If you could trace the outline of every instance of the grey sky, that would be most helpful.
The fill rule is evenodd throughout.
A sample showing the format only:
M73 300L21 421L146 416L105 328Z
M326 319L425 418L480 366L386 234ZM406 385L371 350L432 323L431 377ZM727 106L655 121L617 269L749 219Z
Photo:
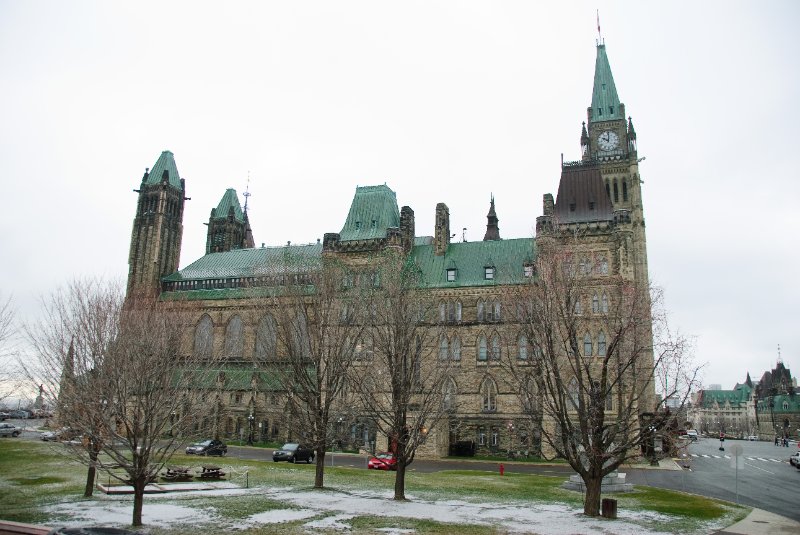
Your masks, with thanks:
M552 2L273 2L209 4L194 2L0 2L0 179L5 200L0 223L0 289L13 295L23 318L36 314L37 298L79 273L124 278L136 198L132 191L163 149L172 150L191 199L186 205L181 267L203 255L208 214L229 186L243 192L250 175L250 216L256 244L306 243L341 229L357 185L386 184L396 191L399 203L415 209L417 235L432 234L435 203L448 203L453 231L474 241L483 238L491 193L495 196L502 238L532 236L544 193L557 191L561 159L579 159L581 125L591 100L598 7L615 83L638 134L651 279L664 288L674 327L697 336L697 359L710 362L705 381L731 387L749 371L755 378L775 364L779 343L787 366L800 373L797 282L800 181L797 166L800 78L796 54L800 5L796 2Z

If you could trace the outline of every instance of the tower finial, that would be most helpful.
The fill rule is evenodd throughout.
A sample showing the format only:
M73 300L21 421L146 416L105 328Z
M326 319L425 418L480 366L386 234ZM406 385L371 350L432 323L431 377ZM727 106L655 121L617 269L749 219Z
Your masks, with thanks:
M779 364L782 363L782 359L780 347L780 345L779 343L777 347L778 353L778 362Z
M246 191L242 194L245 198L244 213L246 214L247 212L249 196L251 195L249 192L250 172L248 169L248 173Z
M603 43L602 42L601 29L599 18L599 9L597 9L597 20L598 40L598 45Z

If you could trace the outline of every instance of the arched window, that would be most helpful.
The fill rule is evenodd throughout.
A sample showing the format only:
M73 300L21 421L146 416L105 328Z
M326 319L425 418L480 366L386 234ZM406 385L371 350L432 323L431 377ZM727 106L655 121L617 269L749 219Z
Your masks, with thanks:
M520 334L518 338L517 357L521 360L528 360L528 342L527 338L524 334Z
M602 294L600 309L602 313L608 313L609 305L608 295L605 293Z
M460 322L462 318L462 305L460 301L455 302L455 321L459 321Z
M454 335L451 341L450 347L450 351L452 359L456 361L461 361L461 344L460 339L458 335Z
M577 379L574 376L570 381L568 387L568 394L569 400L574 409L578 410L579 404L579 387Z
M357 340L354 349L354 355L357 360L371 360L373 355L373 342L371 337L365 335Z
M484 321L484 302L479 300L477 303L477 320L480 321Z
M623 180L622 183L622 189L623 201L627 201L628 199L627 181Z
M493 320L496 321L500 321L501 317L501 305L499 301L497 301L493 303L493 311L494 309Z
M482 403L482 408L483 412L496 412L497 408L497 385L491 377L486 377L482 383L480 388Z
M604 333L600 332L598 336L597 355L602 357L606 355L606 337Z
M213 330L213 323L210 317L205 313L198 323L195 330L194 345L194 355L203 358L211 358L213 354L214 335Z
M501 340L498 334L494 334L491 339L491 354L492 360L499 361L501 357Z
M442 335L439 344L439 356L440 360L447 360L449 355L448 354L448 340L446 336Z
M618 202L619 201L618 188L617 180L615 178L613 182L614 202Z
M584 337L584 356L588 357L592 356L593 352L593 346L592 339L589 333L586 333Z
M229 321L226 329L225 336L224 353L226 358L241 359L243 350L243 326L241 318L239 315L234 315Z
M611 197L610 188L610 186L608 180L606 180L605 185L607 194L610 200Z
M788 401L784 401L782 405L782 407L784 411L788 411L789 407L789 405Z
M268 314L261 318L257 327L255 345L255 356L257 360L262 361L275 359L276 347L276 324L274 318Z
M439 304L439 316L440 322L445 322L446 320L446 303L443 302Z
M478 341L477 353L477 357L478 361L486 361L488 356L488 346L486 337L484 335L480 335Z
M600 304L599 299L597 294L595 293L592 298L592 313L598 313L600 309Z
M574 314L579 315L583 314L582 313L582 306L580 297L576 297L574 308Z
M443 386L443 408L447 410L451 410L455 409L456 405L456 401L457 387L455 382L452 377L446 380Z

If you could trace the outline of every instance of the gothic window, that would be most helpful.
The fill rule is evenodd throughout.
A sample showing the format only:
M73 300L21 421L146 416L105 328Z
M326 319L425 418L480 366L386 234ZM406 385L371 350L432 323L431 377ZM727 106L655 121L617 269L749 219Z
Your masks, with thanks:
M443 389L443 407L447 410L451 410L455 408L456 404L456 400L457 388L455 382L452 377L446 380Z
M226 358L232 358L239 359L242 357L243 347L243 326L241 318L239 315L234 315L228 323L225 334L225 344L224 349Z
M202 358L211 358L213 353L214 334L213 333L213 323L210 317L206 314L201 318L196 327L194 341L194 355Z
M622 183L622 189L623 201L627 201L628 199L627 181L623 180Z
M579 406L579 387L577 379L574 376L570 381L568 387L568 398L571 404L576 411Z
M603 292L601 300L601 305L600 309L602 313L608 313L609 304L608 300L608 296L605 292L604 294Z
M611 198L610 187L608 180L607 179L605 185L607 193L609 200Z
M477 320L480 321L484 321L484 302L482 301L478 301L477 304Z
M270 315L265 315L259 322L256 333L255 350L255 356L257 360L262 361L275 358L276 344L276 324L274 318Z
M580 297L579 297L575 299L574 310L574 314L579 315L583 314L582 313L582 305Z
M604 333L600 332L598 336L597 355L603 357L606 355L606 337Z
M482 403L482 412L496 412L497 408L497 385L491 377L486 377L482 383L480 388Z
M488 349L487 340L484 335L480 335L478 341L478 350L477 357L478 361L486 361L488 356Z
M588 357L592 356L593 350L593 346L592 339L589 333L586 333L584 337L584 356Z
M369 336L365 336L358 339L354 347L354 355L357 360L371 360L373 355L373 349L372 340Z
M594 294L592 298L592 313L599 313L600 307L600 302L597 294Z
M499 336L500 335L496 334L491 337L491 356L492 360L499 361L501 357L501 341Z
M605 403L605 410L613 410L613 398L611 390L609 389L606 396Z
M616 179L614 179L613 183L614 201L615 203L619 201L619 197L618 186Z
M440 340L439 347L439 356L440 360L447 360L449 355L448 352L448 341L447 337L443 335Z
M443 322L442 323L446 321L446 303L440 303L439 306L439 314L440 322Z
M451 358L455 361L461 361L461 344L460 339L458 335L454 335L451 342L450 347Z
M788 401L784 401L782 405L782 407L784 411L788 411L789 407L789 405Z
M528 342L527 338L524 334L520 334L518 338L517 355L518 359L523 360L528 360Z
M501 307L500 302L494 302L493 305L493 312L494 310L493 319L495 321L500 321L501 317L500 310L501 312Z

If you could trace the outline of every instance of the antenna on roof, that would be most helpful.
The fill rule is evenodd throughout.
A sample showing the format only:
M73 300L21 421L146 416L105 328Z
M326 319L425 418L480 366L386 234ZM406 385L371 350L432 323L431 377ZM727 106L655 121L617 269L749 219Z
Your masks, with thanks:
M251 196L251 193L249 193L250 171L248 169L248 173L246 191L242 194L245 198L245 203L244 210L245 214L247 212L249 196Z
M778 363L782 363L782 359L781 354L780 345L779 343L777 347L778 351Z
M597 43L598 45L603 44L601 33L601 28L599 18L599 9L597 9L597 22L598 38Z

